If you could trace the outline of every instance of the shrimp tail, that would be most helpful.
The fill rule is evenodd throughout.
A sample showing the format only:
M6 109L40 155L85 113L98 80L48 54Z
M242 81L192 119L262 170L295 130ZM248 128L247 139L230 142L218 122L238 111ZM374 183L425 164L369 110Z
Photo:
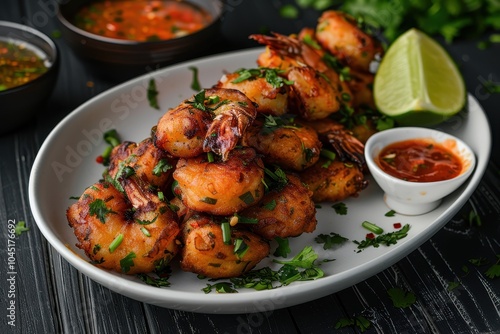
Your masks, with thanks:
M257 115L256 104L240 91L233 89L211 89L206 91L208 96L219 94L221 98L225 99L226 103L221 103L214 111L215 116L207 131L203 144L203 151L207 153L211 151L221 156L223 161L227 160L229 152L234 149L245 132L248 126L253 123Z

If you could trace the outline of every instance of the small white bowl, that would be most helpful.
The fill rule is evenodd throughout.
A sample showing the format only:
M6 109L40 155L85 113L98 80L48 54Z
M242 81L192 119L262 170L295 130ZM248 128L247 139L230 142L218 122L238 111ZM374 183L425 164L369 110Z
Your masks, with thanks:
M434 129L414 127L401 127L387 130L377 133L369 138L365 146L365 156L369 170L375 180L385 193L384 198L387 206L398 213L408 215L420 215L434 210L441 202L444 197L451 193L464 183L471 174L474 169L476 162L475 155L471 148L460 139L448 134ZM463 167L459 175L454 178L448 180L432 182L411 182L402 180L392 176L383 171L376 162L378 156L383 149L390 144L411 139L430 139L437 143L443 144L461 159Z

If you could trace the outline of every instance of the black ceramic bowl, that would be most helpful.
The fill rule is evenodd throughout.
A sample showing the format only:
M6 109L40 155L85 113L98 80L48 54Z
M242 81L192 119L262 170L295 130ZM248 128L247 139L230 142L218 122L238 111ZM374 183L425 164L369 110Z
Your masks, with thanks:
M6 21L0 21L0 39L4 41L18 43L26 43L31 49L35 49L46 56L45 64L48 68L47 71L37 78L19 86L0 91L0 133L5 133L18 127L26 122L39 112L43 104L52 92L56 82L59 64L59 56L57 48L53 41L44 34L39 31L24 25Z
M206 10L213 17L213 21L202 30L185 36L168 40L141 42L109 38L93 34L81 29L72 24L74 16L83 5L92 2L92 0L70 0L60 5L57 17L60 22L63 36L77 54L100 62L115 65L155 66L159 64L163 64L177 60L182 60L183 55L197 55L199 51L213 43L214 39L219 32L222 9L222 3L218 0L189 0L189 2Z

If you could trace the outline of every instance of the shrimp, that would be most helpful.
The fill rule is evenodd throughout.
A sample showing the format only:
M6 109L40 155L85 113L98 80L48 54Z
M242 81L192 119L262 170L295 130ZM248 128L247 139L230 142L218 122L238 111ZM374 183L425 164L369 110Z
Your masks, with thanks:
M225 244L220 222L214 220L214 218L208 215L199 213L194 213L184 224L181 233L183 245L180 264L182 270L196 273L211 278L225 278L236 277L252 269L263 259L269 254L270 248L269 243L261 237L247 230L231 228L230 239Z
M157 148L153 143L152 138L147 138L139 143L125 142L113 148L110 158L110 163L107 172L111 178L115 179L118 174L127 166L133 168L136 174L145 182L161 190L165 190L170 184L172 180L172 173L178 159L171 157L167 152Z
M343 200L349 197L354 197L358 196L359 192L366 188L368 183L361 168L354 164L345 163L338 160L331 161L321 158L315 165L300 173L300 178L313 193L312 198L313 202L335 202Z
M209 101L207 107L211 108L215 116L207 131L203 145L203 150L207 152L211 151L221 156L223 161L227 160L229 152L235 147L247 128L253 121L257 114L256 108L253 102L243 93L235 89L214 88L206 90L206 95Z
M313 232L316 227L317 221L315 216L316 212L315 205L311 198L312 192L307 189L296 175L288 173L286 176L286 185L272 189L265 194L260 204L253 206L242 211L240 215L244 217L257 220L257 224L249 224L253 232L269 240L279 237L284 238L298 236L306 232Z
M272 69L252 69L248 70L242 70L222 76L215 87L220 88L225 88L236 89L244 93L250 99L257 104L256 109L258 113L280 116L288 112L289 108L288 103L289 88L288 84L279 84L282 82L281 77L278 77L277 71ZM265 76L274 75L278 84L271 84ZM244 75L248 73L249 77L245 79ZM251 75L254 71L257 75ZM273 72L273 74L267 74Z
M369 71L371 62L375 60L377 56L382 54L383 50L379 42L370 35L362 30L358 25L355 18L345 13L331 10L323 12L316 27L316 39L323 48L327 50L344 64L354 69L367 72Z
M331 119L322 119L324 120L312 121L303 121L303 124L313 128L317 133L320 140L326 145L330 145L334 150L341 161L349 160L361 166L365 166L364 149L364 144L354 136L352 132L347 129L341 124Z
M67 219L78 240L77 247L81 248L96 266L128 274L147 273L152 271L159 266L167 265L177 252L176 238L180 230L178 224L176 214L154 194L150 192L145 183L135 175L119 177L119 182L125 193L120 192L113 184L104 181L97 183L86 189L78 201L69 207L67 211Z
M258 62L259 66L272 68L277 68L284 71L284 75L289 81L293 82L290 97L295 107L305 119L322 119L333 113L337 112L340 108L343 100L349 100L345 94L351 95L347 86L342 84L338 74L324 62L320 54L311 47L296 38L285 36L274 32L273 36L259 35L251 35L250 38L254 39L260 43L267 45L266 51L258 57Z
M307 168L315 163L318 159L322 145L318 138L317 133L311 127L295 123L293 119L285 116L281 117L274 117L270 116L265 119L258 119L249 128L242 141L243 144L254 148L257 152L263 155L264 162L270 164L275 164L286 170L300 171Z
M173 174L177 184L174 188L174 194L180 196L185 206L192 210L219 215L230 215L258 202L264 193L264 186L262 182L264 175L264 167L261 159L252 148L238 148L231 151L225 162L217 158L210 162L205 154L191 159L180 159Z

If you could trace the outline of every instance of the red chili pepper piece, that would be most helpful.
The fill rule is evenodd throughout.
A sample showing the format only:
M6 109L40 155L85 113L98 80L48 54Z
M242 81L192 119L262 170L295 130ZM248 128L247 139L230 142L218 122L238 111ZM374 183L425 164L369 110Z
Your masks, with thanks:
M400 229L402 227L401 223L397 222L399 223L394 223L393 225L395 229Z
M96 157L96 162L100 164L102 164L104 162L104 158L100 155L101 156Z
M375 238L375 234L373 233L368 233L366 236L367 239L374 239Z

